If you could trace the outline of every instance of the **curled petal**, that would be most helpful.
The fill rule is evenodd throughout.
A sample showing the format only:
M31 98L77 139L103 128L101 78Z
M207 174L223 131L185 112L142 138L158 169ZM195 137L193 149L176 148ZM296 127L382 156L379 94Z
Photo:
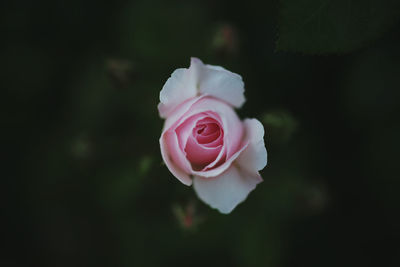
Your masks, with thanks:
M162 134L160 139L160 143L161 153L163 159L167 167L176 178L184 184L189 186L192 184L192 180L189 176L189 170L190 168L189 164L184 156L181 152L179 146L176 134L172 131L167 131Z
M245 170L240 168L233 163L227 170L218 176L213 178L209 178L195 177L193 183L195 191L200 199L209 205L213 208L218 209L221 213L228 214L240 203L244 201L248 195L263 179L257 174L249 173Z
M192 105L196 103L202 99L206 97L207 96L200 96L193 98L189 99L182 103L173 110L169 115L164 124L163 131L165 131L171 128L176 127L179 125L191 115L195 114L194 113L189 111L191 110ZM186 114L191 114L188 116L183 116Z
M190 135L191 137L193 130L193 128L196 126L197 122L207 116L208 115L204 113L200 113L190 117L178 126L175 130L176 133L178 137L179 145L182 151L184 151L187 142Z
M198 144L198 143L194 138L193 136L190 136L186 145L185 150L188 159L191 163L193 169L201 170L202 169L211 162L215 160L220 152L222 147L222 145L215 147L207 147L203 145Z
M245 140L249 141L248 147L241 153L237 159L237 163L241 168L245 169L249 172L253 173L257 173L265 167L267 163L267 150L266 150L263 137L264 137L264 129L262 124L256 119L247 119L243 122L245 130Z
M222 149L222 151L214 162L207 166L204 170L198 171L192 171L193 174L205 178L211 178L219 176L222 173L230 167L231 165L237 158L245 149L248 145L248 143L244 143L237 152L227 159L225 153ZM221 160L224 160L222 164Z

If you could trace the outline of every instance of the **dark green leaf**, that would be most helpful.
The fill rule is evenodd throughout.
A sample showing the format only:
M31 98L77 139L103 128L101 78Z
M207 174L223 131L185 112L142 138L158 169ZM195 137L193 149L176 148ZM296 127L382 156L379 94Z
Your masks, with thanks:
M309 53L314 53L345 52L353 50L377 38L389 28L396 21L399 16L400 6L400 1L394 0L368 0L370 1L359 0L281 0L281 13L279 35L277 46L279 50L293 51Z

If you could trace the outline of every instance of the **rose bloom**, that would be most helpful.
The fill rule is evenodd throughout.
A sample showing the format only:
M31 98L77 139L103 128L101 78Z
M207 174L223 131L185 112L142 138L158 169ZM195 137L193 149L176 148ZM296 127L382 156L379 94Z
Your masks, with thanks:
M189 186L193 184L195 191L200 199L222 213L229 213L240 203L245 200L247 196L262 180L259 171L265 167L267 162L267 152L263 141L264 131L263 125L257 119L246 119L241 122L234 109L242 106L245 101L244 92L244 84L240 75L231 72L219 66L206 65L196 58L192 58L189 69L183 68L175 70L165 84L160 93L159 113L162 118L166 119L160 140L161 154L166 165L173 175L184 184Z

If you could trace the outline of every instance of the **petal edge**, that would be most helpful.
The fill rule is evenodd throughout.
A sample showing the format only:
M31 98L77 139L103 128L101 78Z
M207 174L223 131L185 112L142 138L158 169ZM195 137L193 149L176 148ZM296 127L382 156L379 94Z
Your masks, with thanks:
M243 123L245 127L245 138L249 141L249 145L239 156L236 161L239 166L244 169L248 171L253 173L257 173L264 168L267 164L267 152L264 141L264 128L262 124L256 119L245 119Z
M262 178L257 174L251 174L233 164L227 170L219 176L214 178L209 178L195 177L193 181L194 189L196 193L201 200L215 209L219 210L221 213L226 214L230 213L236 206L245 200L250 192L255 189L256 185L262 181Z

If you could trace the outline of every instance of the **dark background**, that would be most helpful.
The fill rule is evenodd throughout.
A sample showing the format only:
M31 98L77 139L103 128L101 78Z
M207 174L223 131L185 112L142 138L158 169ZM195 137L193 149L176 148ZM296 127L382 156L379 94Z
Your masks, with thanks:
M1 113L2 169L1 174L2 240L5 246L1 251L0 266L308 266L400 266L399 174L400 126L400 49L399 3L393 0L348 1L310 0L252 1L171 1L153 0L131 1L22 1L3 1L0 5ZM188 67L191 56L199 57L206 63L223 66L242 75L245 82L247 102L239 112L240 117L256 117L265 124L269 164L261 173L265 181L229 215L222 215L200 202L192 189L180 184L161 163L158 140L163 122L158 116L157 107L159 92L172 71L179 67Z

